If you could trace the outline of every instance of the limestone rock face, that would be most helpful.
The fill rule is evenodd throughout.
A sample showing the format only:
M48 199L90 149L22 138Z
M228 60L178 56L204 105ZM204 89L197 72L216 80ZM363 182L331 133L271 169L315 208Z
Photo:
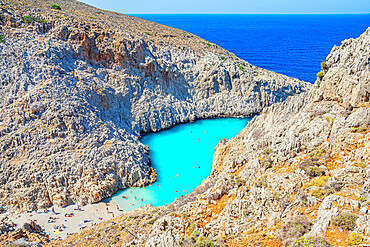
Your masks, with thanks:
M59 2L63 8L59 12L50 10L49 1L24 1L12 0L1 4L0 32L5 35L4 43L0 43L0 123L0 190L1 204L11 211L28 211L52 205L64 206L73 203L83 204L97 202L128 186L143 186L155 181L148 154L148 148L139 141L141 134L168 128L176 124L199 118L255 114L273 103L282 102L290 96L308 90L312 85L304 82L255 67L214 45L205 45L203 40L185 32L135 18L104 11L98 12L106 16L98 21L78 15L85 11L90 16L97 13L95 8L71 0ZM154 35L143 34L147 27ZM167 37L166 32L175 35L173 39Z

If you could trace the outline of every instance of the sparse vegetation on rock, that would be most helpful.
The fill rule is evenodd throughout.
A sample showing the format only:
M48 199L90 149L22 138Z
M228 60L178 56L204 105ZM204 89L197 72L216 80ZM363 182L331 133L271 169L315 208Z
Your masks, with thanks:
M348 238L346 240L347 244L351 246L353 245L357 245L361 243L364 238L362 234L356 232L352 232Z
M325 174L325 170L319 166L323 165L319 162L319 158L314 157L310 157L301 162L298 168L304 170L308 176L313 177L315 177L320 176Z
M356 221L359 216L357 214L351 213L345 212L347 213L342 213L337 216L333 217L332 221L334 225L340 227L341 229L351 231L352 229L353 231L356 226Z
M308 219L307 217L303 216L296 216L292 218L283 226L283 227L280 232L279 237L284 245L285 246L289 246L295 242L295 241L311 230L312 224Z
M296 241L290 246L293 247L331 247L334 245L332 245L323 237L306 237L308 238L303 237L298 240L294 240Z
M53 9L61 10L61 7L57 4L52 4L51 7Z

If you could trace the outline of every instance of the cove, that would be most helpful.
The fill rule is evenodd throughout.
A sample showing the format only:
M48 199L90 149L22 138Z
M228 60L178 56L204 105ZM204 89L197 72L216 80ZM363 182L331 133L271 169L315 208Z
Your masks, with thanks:
M253 118L219 118L215 119L205 119L178 125L169 129L145 135L141 140L144 144L148 145L150 149L149 154L151 158L153 167L157 173L157 181L149 186L138 188L128 188L119 192L111 197L119 206L123 211L131 211L136 208L150 204L154 206L162 206L173 202L178 197L192 192L205 179L209 176L212 168L212 162L214 153L214 149L218 142L224 138L227 140L237 135L247 124Z

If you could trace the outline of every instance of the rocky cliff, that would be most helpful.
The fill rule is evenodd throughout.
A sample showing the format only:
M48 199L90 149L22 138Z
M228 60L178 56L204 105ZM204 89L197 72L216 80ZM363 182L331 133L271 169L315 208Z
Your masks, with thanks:
M312 86L307 83L255 67L219 47L189 33L140 19L95 8L73 0L61 1L31 1L11 0L0 3L0 109L0 206L4 206L8 211L28 211L53 205L62 206L73 203L83 204L97 202L128 186L144 186L155 180L148 154L148 147L142 144L139 139L142 134L167 128L179 123L200 118L240 115L251 115L262 111L264 107L286 100L289 96L305 91ZM60 8L51 8L51 4L59 4Z
M369 244L370 218L370 183L368 178L370 169L370 28L358 38L346 40L339 47L335 46L322 65L322 77L316 81L315 87L306 92L264 109L262 113L254 118L236 137L224 143L218 144L214 157L212 175L199 186L195 192L179 199L166 207L154 208L149 206L124 216L119 219L96 226L68 238L61 244L97 245L110 244L158 246L315 246L343 246L363 244ZM104 236L95 236L96 232L105 232Z

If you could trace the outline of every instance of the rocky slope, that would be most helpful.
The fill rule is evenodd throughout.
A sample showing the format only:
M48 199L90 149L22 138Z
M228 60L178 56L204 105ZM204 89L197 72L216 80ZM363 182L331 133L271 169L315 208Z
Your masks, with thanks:
M73 203L83 204L97 202L128 186L144 186L155 180L148 154L148 147L139 142L140 135L150 131L156 131L184 122L198 118L253 114L274 103L284 101L288 96L305 91L312 86L307 83L255 67L219 47L189 33L140 19L97 9L73 0L64 1L33 1L11 0L1 1L0 10L0 124L0 205L11 211L29 211L53 205L62 206ZM51 4L59 4L62 9L52 9Z
M199 186L195 192L179 199L166 207L139 209L118 219L93 227L72 236L61 242L52 243L53 246L92 245L100 245L179 246L338 246L359 245L366 246L370 241L369 233L370 229L370 183L368 178L370 169L370 28L358 38L345 40L340 47L335 46L322 65L323 78L317 80L314 88L302 94L290 97L285 101L266 108L257 116L234 138L226 142L218 144L214 157L212 175Z

